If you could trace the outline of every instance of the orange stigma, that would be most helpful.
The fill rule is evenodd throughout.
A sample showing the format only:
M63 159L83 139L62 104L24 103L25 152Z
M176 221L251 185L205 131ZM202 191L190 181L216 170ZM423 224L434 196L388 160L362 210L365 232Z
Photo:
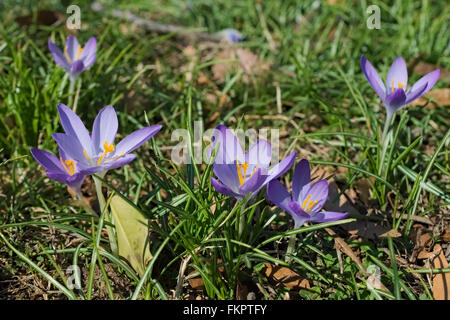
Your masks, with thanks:
M114 144L110 144L106 141L105 140L103 147L104 145L104 152L100 157L97 162L97 165L100 165L105 156L109 153L112 153L115 149Z
M245 183L246 177L246 171L248 168L248 164L245 160L244 164L240 165L238 160L236 157L236 164L239 181L241 186ZM256 166L250 177L251 178L256 171L258 166L257 164Z
M63 161L62 157L60 157L61 164L62 164L67 173L71 176L73 176L75 173L76 169L76 165L74 160L67 160Z

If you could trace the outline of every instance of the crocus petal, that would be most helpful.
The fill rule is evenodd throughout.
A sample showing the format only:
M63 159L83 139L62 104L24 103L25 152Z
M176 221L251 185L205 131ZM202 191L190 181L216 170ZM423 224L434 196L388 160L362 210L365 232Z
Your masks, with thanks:
M63 183L67 185L71 188L78 194L80 193L80 189L84 180L85 180L86 176L86 175L78 173L72 176L66 174L51 172L47 172L47 176L52 179L58 182Z
M117 132L118 126L118 121L116 113L112 106L106 106L100 110L94 122L92 133L92 142L94 146L95 150L94 150L97 154L102 152L104 150L103 146L106 141L109 144L113 144Z
M264 177L261 173L261 169L257 169L253 175L248 179L246 180L244 184L240 186L239 191L240 195L246 195L251 192L259 191L261 188L265 180L265 175Z
M79 50L80 47L76 37L73 35L69 35L66 41L65 48L66 52L70 59L69 63L74 63L77 59L78 61L77 57Z
M63 53L50 39L48 42L48 47L53 56L55 63L59 66L67 70L70 68L70 65Z
M402 88L398 88L392 93L388 95L385 101L385 104L388 112L392 113L396 111L402 107L405 106L406 96L404 91Z
M310 167L309 163L306 159L302 159L296 166L295 168L293 177L292 182L292 198L296 201L300 201L299 195L300 196L301 191L304 186L309 184L310 180Z
M76 138L79 142L88 155L88 156L92 157L93 153L93 148L90 137L89 133L85 127L81 120L71 109L66 106L62 104L58 104L57 108L58 110L61 122L64 129L67 134ZM70 150L64 149L67 153Z
M51 136L57 143L64 153L60 152L60 156L64 155L67 160L71 160L75 159L75 160L84 164L84 166L90 166L88 160L85 155L83 151L84 150L79 141L74 137L66 134L60 133L55 133Z
M220 193L224 194L224 195L237 198L241 198L241 196L235 193L226 186L217 180L215 178L211 177L211 183L214 188Z
M231 190L236 193L239 193L240 182L238 176L236 164L218 164L214 163L212 169L214 173L222 183L228 187Z
M70 66L69 71L68 71L72 79L76 78L81 72L85 70L85 68L84 64L82 60L77 60Z
M366 58L364 55L362 55L360 61L361 68L365 76L369 83L380 98L383 100L386 98L386 88L383 82L378 74L376 70L372 65Z
M259 140L253 144L248 151L245 156L245 160L249 165L249 172L253 172L252 168L256 166L259 168L266 168L269 166L271 159L271 145L268 141L264 140Z
M291 216L293 217L295 224L294 228L298 228L306 222L311 220L311 216L304 212L303 210L300 206L296 201L292 201L289 203L289 207L292 211Z
M127 154L123 156L117 159L118 160L105 161L105 163L100 166L96 168L95 172L104 171L105 171L121 167L135 160L136 156L135 154Z
M427 83L426 82L423 86L414 91L410 90L410 91L406 93L406 97L405 106L412 102L423 95L426 91L427 87Z
M270 181L276 179L280 176L287 172L291 167L295 161L296 153L294 150L292 153L276 165L269 169L267 178L266 179L265 184L266 184Z
M408 92L407 95L406 104L408 104L427 92L432 88L439 78L440 74L440 70L438 69L431 72L424 76L415 83ZM425 89L421 90L424 86L425 86Z
M160 125L155 125L147 127L135 131L130 134L120 141L117 145L115 151L115 155L117 156L131 152L140 146L152 137L159 131L161 130L162 126Z
M237 138L230 129L223 125L220 125L215 128L212 138L212 147L211 152L215 147L218 142L219 144L219 148L216 155L215 163L220 164L229 164L233 163L237 160L241 163L245 162L244 154Z
M312 215L311 220L311 221L319 223L334 221L343 219L344 218L349 214L345 212L332 212L322 211L324 212L319 212Z
M56 156L49 152L40 149L34 148L33 147L30 151L35 160L43 167L48 171L59 172L64 172L64 168L62 166L60 161Z
M271 180L267 186L267 198L273 203L281 209L291 214L292 215L294 214L293 210L289 207L289 203L293 200L292 199L290 195L284 186L277 180Z
M326 180L319 180L308 188L303 188L300 194L300 199L299 203L301 203L305 210L308 214L312 214L319 211L323 206L327 200L328 192L328 184ZM308 210L309 206L311 202L317 202Z
M83 61L85 68L88 68L95 62L96 58L96 54L97 42L95 37L91 37L86 44L83 49L83 51L80 56L79 59Z
M399 83L402 85L405 91L407 87L408 76L406 64L404 59L400 56L395 59L390 68L387 75L386 85L389 94L395 90L395 89L400 88Z

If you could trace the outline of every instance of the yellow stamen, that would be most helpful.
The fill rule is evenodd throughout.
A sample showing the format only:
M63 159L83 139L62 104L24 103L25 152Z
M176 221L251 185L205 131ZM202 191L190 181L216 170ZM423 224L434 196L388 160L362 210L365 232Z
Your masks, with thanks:
M242 176L241 167L239 163L237 157L236 159L236 163L238 176L240 183L241 187L243 185L244 181L243 177ZM245 172L247 167L244 167L244 175L245 177Z
M116 156L113 160L114 161L118 159L124 155L123 151L120 155Z
M77 60L79 59L82 52L83 52L83 47L82 49L80 45L78 48L78 49L76 57L76 61Z
M393 93L394 91L394 85L395 77L394 79L393 77L392 82L391 89Z
M306 208L306 212L310 211L318 202L318 200L314 201L315 202L311 201L310 202L310 203L307 209Z
M403 84L399 82L398 85L398 87L403 88Z
M67 173L71 176L72 176L75 174L76 168L75 161L73 160L67 160L63 161L62 157L60 157L61 164L62 164Z
M91 160L89 156L88 156L85 150L86 149L83 149L83 153L86 158L90 163Z
M304 201L302 205L302 209L307 213L308 212L318 203L318 200L314 201L315 200L309 200L311 196L311 193Z
M64 48L64 54L69 63L72 63L72 61L68 53L68 48L67 44Z
M305 208L309 199L311 196L312 195L308 195L308 196L304 201L302 205L302 209L305 210Z
M246 177L246 171L248 168L248 163L246 162L243 163L245 164L240 165L238 160L236 157L236 164L239 181L241 186L245 183ZM249 178L251 178L257 170L258 164L257 164L254 170L251 174ZM242 174L241 168L243 169L243 173Z
M106 155L107 153L111 153L113 152L115 148L114 149L114 144L109 144L106 140L104 143L104 152L100 157L97 162L97 165L100 165L103 159Z

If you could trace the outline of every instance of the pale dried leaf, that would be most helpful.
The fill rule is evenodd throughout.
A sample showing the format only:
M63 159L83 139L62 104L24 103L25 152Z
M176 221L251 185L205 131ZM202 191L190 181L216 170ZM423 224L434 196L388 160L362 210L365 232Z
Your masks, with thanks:
M430 102L427 106L427 107L432 108L436 107L436 105L443 106L449 106L450 104L450 88L445 88L441 89L436 89L432 90L425 94L430 98L431 98L436 102ZM422 106L426 104L428 100L424 97L420 97L420 98L413 101L410 105L413 106Z
M269 281L273 283L280 284L285 287L292 289L310 289L310 285L308 280L295 272L288 268L275 265L269 263L265 263L265 267L264 272Z
M433 296L435 300L450 300L450 273L438 273L433 276ZM448 262L446 259L444 252L439 244L434 245L434 251L437 255L431 262L433 268L448 268Z

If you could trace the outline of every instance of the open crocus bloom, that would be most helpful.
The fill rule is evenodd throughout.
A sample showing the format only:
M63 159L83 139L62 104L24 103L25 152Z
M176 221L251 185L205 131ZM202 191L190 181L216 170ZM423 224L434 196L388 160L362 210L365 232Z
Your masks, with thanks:
M65 152L60 147L59 154L59 160L56 156L49 152L35 148L31 148L31 153L37 162L46 169L46 173L49 178L67 185L74 190L80 198L80 188L86 176L94 172L92 169L83 167L83 165L67 156Z
M347 216L347 213L320 211L327 200L328 192L328 184L326 180L320 180L311 185L310 180L310 171L309 162L303 158L297 165L295 169L292 184L292 197L287 191L283 185L277 180L270 181L267 187L267 193L268 199L280 208L290 214L293 218L295 222L295 229L301 226L306 222L310 221L319 223L333 221L342 219Z
M73 111L63 104L57 106L62 125L66 133L56 133L52 135L54 139L64 151L69 159L73 159L83 167L95 172L100 172L100 175L104 175L107 170L116 168L127 164L135 159L136 155L130 153L148 140L159 131L163 127L160 125L155 125L137 130L126 137L115 146L114 141L118 126L118 120L113 106L107 106L101 109L94 122L91 136L79 117Z
M66 70L73 81L82 71L83 71L90 67L96 61L96 51L97 43L95 37L91 37L86 44L84 48L80 46L75 36L71 35L67 37L63 52L50 40L48 42L48 47L52 54L56 64Z
M219 145L214 163L212 169L218 179L211 178L211 182L217 191L228 196L232 196L240 201L247 195L251 193L254 195L270 181L277 178L288 170L292 165L295 159L295 151L279 163L271 168L268 168L271 160L271 145L265 140L259 140L254 143L245 155L235 135L226 126L218 125L212 138L213 149L218 142Z
M407 68L404 59L400 56L395 59L388 72L386 82L386 87L375 69L363 54L360 61L362 70L369 83L386 106L387 112L389 116L401 108L409 104L429 91L439 79L440 73L439 69L433 71L424 76L408 89L407 85L408 77Z

